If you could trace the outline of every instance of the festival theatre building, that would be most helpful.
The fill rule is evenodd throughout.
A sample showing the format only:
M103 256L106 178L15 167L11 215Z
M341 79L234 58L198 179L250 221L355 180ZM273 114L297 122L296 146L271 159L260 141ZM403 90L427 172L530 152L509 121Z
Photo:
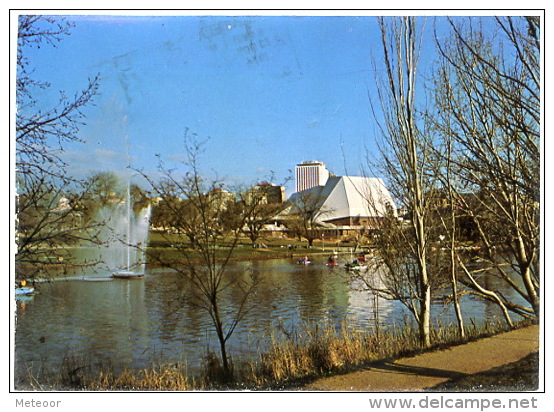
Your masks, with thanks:
M290 213L294 213L295 203L298 208L306 209L306 203L311 203L311 208L317 216L316 223L322 228L333 229L342 229L341 234L364 228L378 228L383 218L391 213L396 216L396 206L382 179L357 176L331 176L322 162L304 162L296 166L296 185L297 191L288 199L292 206Z

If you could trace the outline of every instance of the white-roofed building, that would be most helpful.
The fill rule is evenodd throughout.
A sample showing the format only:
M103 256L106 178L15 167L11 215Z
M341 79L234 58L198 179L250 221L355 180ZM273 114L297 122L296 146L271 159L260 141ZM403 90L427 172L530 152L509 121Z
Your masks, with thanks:
M369 227L378 227L380 219L389 214L396 214L396 206L389 192L381 178L373 178L354 176L342 176L340 177L329 177L325 186L317 186L310 189L298 192L292 195L289 200L293 205L304 204L304 210L307 202L311 202L311 207L317 215L315 222L325 227Z

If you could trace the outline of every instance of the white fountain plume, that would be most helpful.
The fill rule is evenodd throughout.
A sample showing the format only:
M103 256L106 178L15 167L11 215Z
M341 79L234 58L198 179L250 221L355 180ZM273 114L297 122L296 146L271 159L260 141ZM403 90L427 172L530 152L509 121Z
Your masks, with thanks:
M126 199L124 201L124 216L120 216L119 222L125 224L125 227L120 227L119 234L124 235L120 245L123 249L124 255L124 267L119 266L112 272L112 276L116 278L134 278L144 276L145 270L144 254L142 249L146 244L148 234L150 215L150 206L148 206L136 214L132 205L131 188L131 165L129 151L129 138L126 133L125 138L127 165ZM119 215L114 209L114 215ZM124 121L126 124L126 117Z

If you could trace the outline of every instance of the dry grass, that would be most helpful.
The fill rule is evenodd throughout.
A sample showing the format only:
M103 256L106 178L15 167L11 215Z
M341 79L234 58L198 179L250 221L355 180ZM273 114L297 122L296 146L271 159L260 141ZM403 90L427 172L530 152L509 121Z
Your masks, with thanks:
M188 375L185 368L179 365L171 365L169 366L160 366L153 368L140 370L139 372L134 372L129 370L125 370L117 376L110 372L100 372L98 377L87 382L85 389L100 391L111 391L115 390L126 391L186 391L193 390L198 388L194 381Z
M383 330L372 330L369 334L355 331L344 324L339 331L331 327L306 329L303 333L296 334L283 340L274 337L272 346L268 352L262 355L258 365L250 365L252 384L259 387L285 387L324 375L345 373L373 362L410 355L422 351L419 342L418 331L408 326ZM457 329L453 325L448 327L440 327L434 330L433 339L436 344L432 349L465 342L472 339L505 330L500 323L488 323L480 327L472 327L468 329L466 338L462 340L458 337Z
M62 364L62 369L43 383L51 387L101 391L184 391L199 390L252 389L271 390L291 388L325 375L345 373L367 365L373 362L405 356L421 352L417 330L407 326L389 328L385 330L373 330L364 333L356 331L344 324L340 328L328 327L306 327L300 332L275 334L267 352L260 355L258 360L244 362L237 366L233 365L234 378L233 382L223 379L223 369L216 355L209 353L204 359L201 376L191 377L185 364L173 364L159 365L137 371L125 370L115 374L112 368L99 367L69 356ZM472 326L467 329L467 337L461 341L454 325L436 328L433 333L434 349L461 343L480 337L503 331L501 323L486 323L480 327ZM40 390L37 377L30 376L27 381L33 387Z

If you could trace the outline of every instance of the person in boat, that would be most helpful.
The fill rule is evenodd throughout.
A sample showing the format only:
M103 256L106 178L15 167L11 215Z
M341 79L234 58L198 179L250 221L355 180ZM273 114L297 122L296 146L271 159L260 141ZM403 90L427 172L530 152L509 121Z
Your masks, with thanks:
M328 259L327 263L331 265L337 264L337 257L335 255L331 255Z
M299 259L299 263L305 263L309 262L308 257L309 256L304 256L303 258Z
M360 263L364 263L366 262L366 258L364 253L360 253L360 255L358 257L358 262Z

